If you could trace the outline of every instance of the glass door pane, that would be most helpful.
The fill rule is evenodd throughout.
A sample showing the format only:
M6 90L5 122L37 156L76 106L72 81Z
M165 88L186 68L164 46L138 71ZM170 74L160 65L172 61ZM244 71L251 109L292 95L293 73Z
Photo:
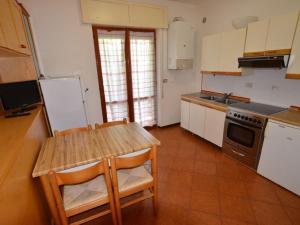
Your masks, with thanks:
M103 82L107 115L107 121L121 120L124 118L128 118L128 109L126 69L125 48L125 31L109 31L100 29L98 32L98 38Z
M134 117L136 122L143 126L153 126L156 122L156 82L155 59L155 41L154 32L140 32L130 31L130 43L131 65L132 84L133 90L134 113Z

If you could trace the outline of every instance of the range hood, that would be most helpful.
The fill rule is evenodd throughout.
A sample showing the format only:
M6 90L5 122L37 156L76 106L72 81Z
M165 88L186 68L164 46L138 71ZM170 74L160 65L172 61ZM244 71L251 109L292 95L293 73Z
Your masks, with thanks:
M261 68L285 68L288 66L289 58L290 55L279 55L277 56L272 56L252 57L244 57L238 58L239 67Z

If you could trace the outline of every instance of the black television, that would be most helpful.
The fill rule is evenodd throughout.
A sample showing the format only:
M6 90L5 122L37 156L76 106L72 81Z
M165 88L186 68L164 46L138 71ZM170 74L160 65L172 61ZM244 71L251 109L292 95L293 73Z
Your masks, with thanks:
M41 98L39 89L38 84L36 80L32 80L30 81L26 81L10 83L4 83L0 84L0 99L4 110L7 111L15 111L13 110L23 111L23 112L30 108L30 106L32 106L38 103L41 103Z

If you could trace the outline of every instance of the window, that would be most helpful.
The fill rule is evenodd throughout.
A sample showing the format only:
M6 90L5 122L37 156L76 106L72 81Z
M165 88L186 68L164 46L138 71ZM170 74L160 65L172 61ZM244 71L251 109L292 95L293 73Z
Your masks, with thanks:
M103 121L112 121L127 118L131 121L135 121L144 126L153 126L156 122L156 92L155 37L155 30L118 29L93 27L97 65L103 117Z

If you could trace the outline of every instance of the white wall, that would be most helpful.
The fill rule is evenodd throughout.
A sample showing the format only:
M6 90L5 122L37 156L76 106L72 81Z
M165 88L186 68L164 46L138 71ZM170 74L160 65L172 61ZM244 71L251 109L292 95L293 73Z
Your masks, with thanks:
M85 86L90 89L87 95L87 112L90 123L101 122L102 117L96 67L93 41L91 25L83 24L81 20L80 4L79 0L19 0L30 13L33 30L43 71L45 75L56 76L62 76L80 73ZM180 109L179 100L182 93L192 92L199 89L200 82L197 82L196 69L192 70L178 71L170 72L165 68L166 56L166 31L158 31L158 55L159 69L158 74L159 96L159 106L158 110L159 120L159 125L166 125L180 121ZM146 2L166 5L169 10L170 20L175 16L182 16L189 22L198 27L198 10L196 6L175 2L171 2L164 0L144 0ZM165 94L163 99L160 88L162 78L166 78L170 81L165 85L164 90Z
M284 79L285 70L269 69L245 69L243 73L242 77L216 76L204 76L202 85L204 89L222 92L234 92L234 94L249 97L254 101L285 106L288 106L292 104L300 105L300 80L290 80ZM242 16L258 16L261 20L273 16L300 10L300 0L249 0L245 1L237 0L228 0L224 1L212 0L204 0L201 5L201 15L207 17L207 23L199 25L204 35L205 34L209 34L232 30L233 28L231 24L232 19ZM249 82L252 83L253 88L249 88Z

